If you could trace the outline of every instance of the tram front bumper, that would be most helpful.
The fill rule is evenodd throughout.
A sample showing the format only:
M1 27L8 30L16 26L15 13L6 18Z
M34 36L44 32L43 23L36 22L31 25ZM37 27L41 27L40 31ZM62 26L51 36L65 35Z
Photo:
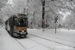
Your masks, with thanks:
M18 35L22 37L22 36L26 36L27 34L27 32L20 32L22 33L17 33L17 35Z
M26 36L27 34L27 32L23 32L17 33L17 32L12 35L17 36Z

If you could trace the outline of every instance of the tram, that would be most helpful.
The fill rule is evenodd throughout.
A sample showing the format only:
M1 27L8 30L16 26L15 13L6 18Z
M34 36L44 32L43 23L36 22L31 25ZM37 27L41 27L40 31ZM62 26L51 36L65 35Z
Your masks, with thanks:
M25 14L19 14L15 15L11 15L13 16L9 17L10 18L5 21L5 28L9 33L11 36L18 37L26 37L28 33L27 30L27 26L28 22L27 17Z

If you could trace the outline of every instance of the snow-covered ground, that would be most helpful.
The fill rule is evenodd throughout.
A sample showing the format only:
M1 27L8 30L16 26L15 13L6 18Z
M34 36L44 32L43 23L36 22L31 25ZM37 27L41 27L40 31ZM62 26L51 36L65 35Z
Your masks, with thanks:
M57 29L57 33L55 35L54 30L55 29L46 29L43 33L42 29L28 29L28 33L29 33L27 36L27 38L23 38L22 40L22 38L20 39L11 37L4 28L5 27L0 27L0 50L75 50L75 30L60 29Z

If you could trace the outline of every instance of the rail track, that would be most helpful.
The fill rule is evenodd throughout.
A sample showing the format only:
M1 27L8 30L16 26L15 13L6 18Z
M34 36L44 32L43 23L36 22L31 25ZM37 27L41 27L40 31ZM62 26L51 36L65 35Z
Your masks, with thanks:
M74 48L75 50L75 47L69 45L59 42L52 40L42 37L32 34L28 34L35 37L36 37L49 41L53 42L64 45L70 47Z
M15 39L18 43L19 44L26 50L28 50L16 39Z
M48 46L42 44L34 40L29 37L26 38L28 39L35 42L36 43L49 49L54 50L54 49ZM15 39L25 50L29 50L21 43L22 42L18 40L20 39ZM24 42L26 39L23 39ZM28 45L29 45L29 44L28 43Z
M29 34L29 36L33 36L35 38L36 37L42 39L53 42L55 43L64 45L72 48L75 49L75 47L65 44L63 44L63 43L52 40L42 37L38 36L39 35ZM30 37L27 37L27 39L31 40L40 45L52 50L55 50L55 48L53 48L44 44L41 43ZM25 46L21 43L22 42L18 40L20 39L13 38L26 50L27 50ZM27 40L23 38L23 41Z

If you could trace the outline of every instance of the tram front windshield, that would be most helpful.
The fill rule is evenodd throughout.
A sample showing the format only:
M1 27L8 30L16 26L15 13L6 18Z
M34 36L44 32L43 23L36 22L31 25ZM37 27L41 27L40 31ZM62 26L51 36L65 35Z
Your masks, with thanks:
M20 18L22 17L18 18L15 18L15 24L19 27L26 27L27 25L27 19L25 18Z

